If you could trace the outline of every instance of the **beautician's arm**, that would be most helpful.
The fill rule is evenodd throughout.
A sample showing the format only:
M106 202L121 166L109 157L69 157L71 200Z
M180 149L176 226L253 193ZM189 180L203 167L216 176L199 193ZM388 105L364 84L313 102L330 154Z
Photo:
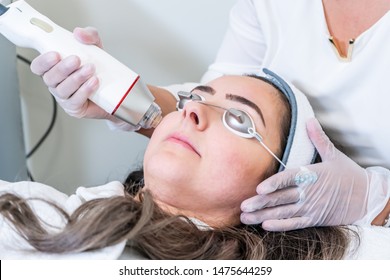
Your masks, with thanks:
M94 93L98 87L99 83L98 79L94 76L95 72L94 65L88 64L81 66L79 57L74 56L61 58L59 54L55 52L49 52L41 55L34 59L31 65L32 72L42 77L49 90L56 99L59 105L70 115L79 118L86 118L105 119L109 121L110 127L117 129L132 131L134 127L111 115L89 100L88 97ZM175 110L176 99L168 90L153 86L148 86L156 100L155 101L162 108L163 116ZM73 33L76 39L85 44L95 45L102 48L102 44L96 28L86 27L88 28L76 28ZM137 132L149 137L153 133L152 129L148 130L142 129Z

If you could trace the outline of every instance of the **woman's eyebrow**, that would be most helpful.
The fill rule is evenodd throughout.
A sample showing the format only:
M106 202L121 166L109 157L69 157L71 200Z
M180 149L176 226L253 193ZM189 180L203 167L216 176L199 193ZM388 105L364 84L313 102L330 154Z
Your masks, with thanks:
M262 121L264 126L266 127L266 126L263 114L261 110L256 104L244 97L232 94L226 94L226 99L230 100L235 101L248 106L255 110L259 115Z
M201 85L196 87L192 90L190 91L192 92L194 91L197 90L208 93L212 95L214 95L216 91L211 87L209 86Z

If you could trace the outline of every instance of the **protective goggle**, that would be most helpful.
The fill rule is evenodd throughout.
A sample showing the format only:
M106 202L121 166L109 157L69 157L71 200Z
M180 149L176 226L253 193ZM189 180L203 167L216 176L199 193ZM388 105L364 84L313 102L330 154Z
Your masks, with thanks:
M283 167L286 167L284 163L267 147L263 141L263 138L256 130L254 122L251 116L246 112L242 110L234 108L226 108L213 104L205 102L205 98L202 96L195 93L181 91L178 92L179 100L176 105L176 109L179 111L182 111L187 103L194 101L207 106L223 110L222 122L227 129L234 134L244 138L255 138Z

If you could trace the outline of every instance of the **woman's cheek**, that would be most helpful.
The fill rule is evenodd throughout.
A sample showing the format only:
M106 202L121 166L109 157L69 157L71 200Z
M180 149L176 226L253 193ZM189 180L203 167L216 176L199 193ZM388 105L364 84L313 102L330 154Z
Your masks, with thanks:
M149 141L145 154L145 156L150 153L153 153L157 148L158 150L158 145L164 141L168 136L171 133L173 124L172 125L173 115L175 113L170 113L162 119L161 123L156 127Z

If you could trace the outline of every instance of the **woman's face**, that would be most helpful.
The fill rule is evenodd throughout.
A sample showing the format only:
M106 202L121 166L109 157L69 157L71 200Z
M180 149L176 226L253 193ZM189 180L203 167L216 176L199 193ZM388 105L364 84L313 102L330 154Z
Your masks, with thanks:
M163 209L175 214L183 214L187 216L196 218L212 226L234 225L239 224L240 206L242 201L256 194L256 187L260 182L275 160L260 144L255 138L247 139L234 134L225 127L222 121L223 110L196 102L187 102L182 111L172 112L166 116L155 130L145 153L144 162L145 189L151 191L158 203ZM192 92L203 96L206 102L226 108L236 108L247 112L253 119L258 133L262 136L265 144L275 153L280 150L281 113L285 111L276 90L270 85L261 80L250 77L238 76L224 76L213 81L204 86L195 88Z

